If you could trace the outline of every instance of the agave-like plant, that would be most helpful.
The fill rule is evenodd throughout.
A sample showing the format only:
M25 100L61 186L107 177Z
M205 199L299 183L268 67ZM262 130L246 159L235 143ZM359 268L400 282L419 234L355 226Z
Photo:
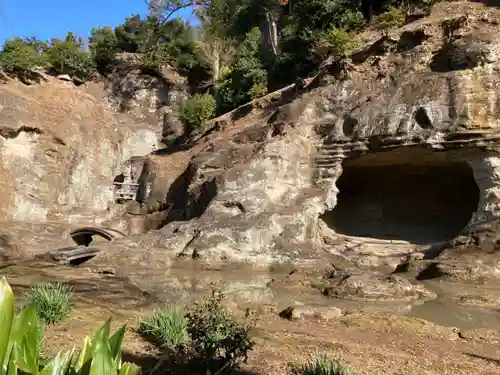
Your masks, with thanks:
M110 337L111 318L94 334L92 339L85 337L83 344L77 357L75 347L68 351L61 351L42 367L39 362L40 352L39 323L35 306L31 304L16 316L14 312L14 295L6 279L3 276L0 280L0 375L109 375L113 374L122 375L141 375L141 369L133 364L121 362L121 351L125 330L125 325L117 331Z

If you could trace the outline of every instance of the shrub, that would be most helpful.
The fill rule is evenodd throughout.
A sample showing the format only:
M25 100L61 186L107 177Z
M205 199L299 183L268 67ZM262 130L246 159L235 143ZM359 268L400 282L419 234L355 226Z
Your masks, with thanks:
M28 375L51 374L55 375L78 374L82 375L95 374L141 375L141 368L129 363L121 363L121 348L125 331L125 325L110 337L110 319L93 335L93 340L86 336L78 357L75 356L75 349L60 352L52 359L41 362L39 333L40 329L35 304L31 305L16 315L14 311L14 296L12 290L3 276L0 283L0 374L23 374Z
M55 324L62 320L71 311L71 295L72 297L71 287L65 284L59 283L46 283L33 286L27 291L25 296L27 304L34 304L37 314L41 321L47 324Z
M139 323L138 332L147 339L157 344L163 348L173 349L177 347L185 341L187 337L187 328L183 310L179 306L171 305L163 309L153 312L153 314L143 319Z
M212 95L206 94L196 94L185 102L181 112L181 118L185 125L188 132L193 130L202 126L203 122L213 117L215 113L216 109L216 102Z
M322 59L324 59L331 54L334 58L339 58L348 55L356 50L359 46L359 42L354 34L342 29L333 27L322 33L320 33L313 46L313 53Z
M263 96L267 94L267 87L265 84L261 83L254 83L250 89L249 92L250 98L253 100Z
M213 288L211 297L205 300L186 315L188 328L188 334L197 357L209 372L219 374L223 372L231 373L231 371L238 368L242 361L246 363L248 352L252 350L254 343L249 336L250 325L238 322L235 316L225 310L221 304L224 297L221 291Z
M0 63L5 71L12 73L20 73L24 74L38 67L45 67L47 64L46 56L44 54L44 43L38 41L22 39L17 37L5 42L2 52L0 54Z
M111 27L104 27L102 28L93 28L91 31L91 35L89 38L89 48L95 61L97 68L102 72L106 71L114 60L115 60L118 49L118 40Z
M348 9L340 16L339 23L343 29L351 31L357 31L361 29L364 25L365 21L364 17L362 13L358 11L353 11Z
M292 373L295 375L353 375L352 371L346 368L341 365L336 361L324 355L320 355L314 357L305 363L297 365L292 365Z
M94 62L90 54L82 49L83 42L75 38L72 33L69 33L63 41L59 40L53 39L50 46L47 51L48 61L57 73L62 74L66 74L83 79L87 79L95 70Z
M381 31L384 36L388 36L391 30L400 27L404 25L406 17L404 13L400 8L390 7L388 11L378 15L375 21L376 27L379 31Z

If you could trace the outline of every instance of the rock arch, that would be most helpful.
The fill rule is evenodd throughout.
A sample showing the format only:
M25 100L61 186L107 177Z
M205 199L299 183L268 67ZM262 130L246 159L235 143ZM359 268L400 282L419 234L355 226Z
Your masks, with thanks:
M112 241L117 238L124 237L125 234L117 230L109 228L83 227L74 230L70 232L70 235L75 242L80 246L89 246L93 241L93 236L98 236L107 240L108 241Z

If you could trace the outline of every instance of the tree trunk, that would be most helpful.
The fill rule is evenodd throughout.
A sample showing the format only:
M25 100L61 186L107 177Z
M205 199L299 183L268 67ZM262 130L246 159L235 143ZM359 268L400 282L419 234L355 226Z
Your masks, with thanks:
M267 44L275 56L279 55L278 54L278 39L277 26L272 14L269 10L264 17L266 17L261 29L261 32L264 40Z
M214 43L212 46L212 61L213 89L213 93L216 103L217 108L220 108L220 99L217 84L220 78L220 52L221 46L218 41L214 41Z

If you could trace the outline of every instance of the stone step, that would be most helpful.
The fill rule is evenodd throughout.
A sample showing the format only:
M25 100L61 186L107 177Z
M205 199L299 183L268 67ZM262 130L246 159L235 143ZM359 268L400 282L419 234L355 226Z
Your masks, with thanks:
M336 163L335 165L333 165L327 166L329 165L321 166L317 166L316 169L321 172L324 172L335 169L337 167Z
M330 161L337 160L338 158L337 156L333 155L318 155L313 159L316 161L321 161L325 160L326 161Z
M321 156L330 156L341 155L345 152L344 151L343 149L336 149L326 150L322 149L324 150L318 150L316 155Z
M339 155L340 156L333 157L329 157L313 158L314 162L341 162L343 158Z
M338 165L339 164L334 163L333 165L333 163L329 165L327 164L323 165L319 165L315 166L316 169L322 171L330 170L332 169L336 169Z
M320 179L328 179L335 178L337 174L332 172L330 172L327 170L321 170L320 177Z
M337 147L324 147L324 146L317 149L319 153L324 154L326 154L339 153L344 151L344 148L336 146Z
M316 165L331 164L339 164L340 160L337 158L333 158L329 159L315 159L314 162Z
M75 246L77 247L71 247L59 249L50 252L45 255L49 257L58 262L66 264L70 264L73 262L80 260L88 259L97 255L101 250L95 247Z
M321 152L321 151L325 152L329 152L338 150L342 150L345 148L341 145L323 145L318 147L317 146L317 150Z

